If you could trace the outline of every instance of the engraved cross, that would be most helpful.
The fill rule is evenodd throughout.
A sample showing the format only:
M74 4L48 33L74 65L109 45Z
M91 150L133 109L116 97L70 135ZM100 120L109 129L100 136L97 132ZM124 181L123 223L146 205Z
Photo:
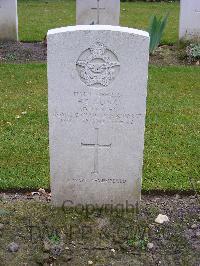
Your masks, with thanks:
M95 134L96 134L95 138L95 142L93 143L85 143L81 142L81 144L82 146L94 148L94 170L90 173L98 174L99 172L99 164L98 166L99 158L98 160L99 154L99 148L111 148L111 145L113 144L99 144L99 128L95 128Z
M97 7L93 8L90 9L95 10L97 10L97 23L95 24L99 25L100 23L100 12L101 10L105 10L105 8L101 8L100 5L100 0L97 0Z

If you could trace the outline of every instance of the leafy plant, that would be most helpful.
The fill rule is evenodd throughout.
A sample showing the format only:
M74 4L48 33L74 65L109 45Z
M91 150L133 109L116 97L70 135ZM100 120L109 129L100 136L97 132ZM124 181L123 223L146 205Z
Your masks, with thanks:
M9 214L9 212L3 209L0 209L0 216L3 216Z
M186 51L189 62L191 63L200 59L200 43L195 43L197 44L192 43L194 44L189 44L191 45L187 46Z
M60 236L55 233L53 233L53 234L49 236L49 240L54 244L59 244L60 240Z
M135 247L139 248L143 250L145 250L146 247L148 242L149 242L148 239L149 238L145 236L143 239L140 239L138 236L133 239L129 239L127 242L130 247Z
M5 59L11 61L15 61L17 58L16 54L14 53L8 53L7 55L6 53Z
M160 43L163 33L167 23L167 18L168 20L169 13L163 17L158 18L156 15L152 16L150 20L150 23L148 31L150 35L150 54L154 54L153 53Z

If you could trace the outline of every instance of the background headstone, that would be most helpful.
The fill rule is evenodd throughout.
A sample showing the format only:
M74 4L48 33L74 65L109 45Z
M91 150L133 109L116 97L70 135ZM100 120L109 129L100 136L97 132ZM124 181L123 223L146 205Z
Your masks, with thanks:
M17 0L0 0L0 40L18 40L18 25L17 6Z
M103 25L88 26L67 27L48 31L48 74L49 106L49 126L52 199L54 205L61 206L64 201L66 205L89 204L112 204L116 207L116 204L134 203L140 199L143 155L145 122L148 64L149 50L149 33L127 28Z
M183 39L187 40L194 39L200 39L200 0L181 0L180 3L180 18L179 35L179 39Z
M120 9L120 0L76 0L76 24L79 25L91 25L95 24L108 25L119 25Z

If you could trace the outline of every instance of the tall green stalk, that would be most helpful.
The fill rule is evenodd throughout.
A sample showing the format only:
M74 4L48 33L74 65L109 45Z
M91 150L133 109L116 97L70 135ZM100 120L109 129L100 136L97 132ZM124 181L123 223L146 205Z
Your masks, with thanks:
M150 35L150 54L153 54L155 50L158 46L159 45L165 28L167 23L167 18L168 20L169 13L163 17L158 18L156 15L152 16L150 20L150 25L148 31Z

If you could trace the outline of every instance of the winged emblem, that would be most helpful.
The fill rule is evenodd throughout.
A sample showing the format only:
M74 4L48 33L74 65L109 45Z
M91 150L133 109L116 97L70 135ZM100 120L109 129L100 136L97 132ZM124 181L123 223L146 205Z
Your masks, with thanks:
M115 77L115 71L117 67L118 69L120 65L116 57L114 56L111 58L108 51L104 45L100 43L95 43L89 50L90 53L89 56L87 51L87 56L84 57L79 59L76 64L79 69L79 73L81 78L85 83L85 84L89 86L96 85L108 86L110 83Z

